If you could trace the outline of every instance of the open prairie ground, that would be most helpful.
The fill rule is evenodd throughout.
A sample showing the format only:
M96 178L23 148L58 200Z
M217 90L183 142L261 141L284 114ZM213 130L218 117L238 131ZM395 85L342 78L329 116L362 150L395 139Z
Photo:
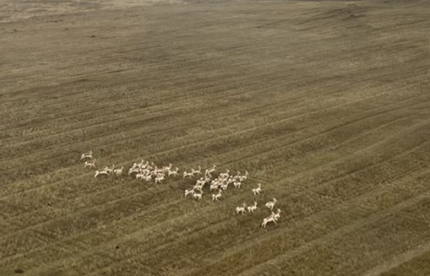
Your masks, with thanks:
M235 1L49 1L0 0L0 276L8 276L23 271L25 275L58 276L170 275L175 276L228 275L286 275L319 276L430 275L430 1ZM85 169L79 155L93 149L99 168L112 165L129 167L141 158L163 165L171 163L183 170L200 165L205 169L217 163L219 173L229 169L250 172L241 189L228 188L220 202L213 202L207 189L201 201L184 198L184 190L191 187L196 179L169 178L162 184L147 183L128 176L94 179L94 169ZM262 219L271 213L263 204L275 196L283 214L277 223L261 228ZM254 214L236 215L235 208L255 200L260 204ZM250 191L262 183L263 192L257 197Z

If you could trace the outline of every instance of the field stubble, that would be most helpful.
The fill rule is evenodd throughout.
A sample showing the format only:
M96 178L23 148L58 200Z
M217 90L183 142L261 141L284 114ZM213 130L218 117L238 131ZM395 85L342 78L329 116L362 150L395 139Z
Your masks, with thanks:
M31 18L33 4L7 1L0 17L1 50L7 54L1 62L0 93L0 275L12 275L15 268L21 268L29 275L307 275L428 275L430 248L430 153L430 100L428 75L430 64L427 3L422 1L363 1L213 2L185 1L139 4L135 1L119 2L80 1L79 5L43 3L44 11ZM90 148L94 151L100 167L113 164L129 166L140 158L184 168L217 164L222 169L250 171L250 178L242 190L227 190L223 202L213 203L206 192L201 202L183 199L183 190L191 186L192 181L178 178L161 185L143 184L130 177L111 179L94 179L91 171L84 169L78 157ZM268 211L261 206L273 197L277 198L283 215L278 225L264 229L259 226ZM260 209L254 214L236 216L234 207L255 201L250 189L262 182L264 192L258 199Z

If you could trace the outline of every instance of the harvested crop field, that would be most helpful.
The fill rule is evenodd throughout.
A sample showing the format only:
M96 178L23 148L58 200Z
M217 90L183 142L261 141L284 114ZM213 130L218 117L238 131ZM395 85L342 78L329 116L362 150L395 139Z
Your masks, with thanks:
M357 276L430 275L430 1L190 1L88 0L50 1L0 0L0 275L73 276L155 275L188 276L248 275ZM209 168L217 164L217 174L230 170L250 173L241 188L227 188L219 202L213 200L207 187L200 201L184 197L184 190L192 187L198 177L183 179L182 172L198 166ZM99 168L114 165L129 168L140 159L180 168L179 177L169 177L160 184L138 180L127 174L118 177L94 178L94 169L85 167L80 154L93 150ZM275 197L282 214L277 224L260 225L270 211L264 204ZM255 213L237 214L235 208L256 201L259 205ZM262 193L255 196L250 190L262 184Z

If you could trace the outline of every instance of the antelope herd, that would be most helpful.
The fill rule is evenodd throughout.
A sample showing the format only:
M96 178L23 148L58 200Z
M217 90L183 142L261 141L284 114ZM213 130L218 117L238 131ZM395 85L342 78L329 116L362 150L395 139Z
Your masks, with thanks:
M232 183L234 188L241 189L242 185L247 179L249 174L246 170L243 174L238 171L234 175L227 169L214 178L214 174L218 167L214 164L212 167L205 170L202 177L202 167L191 168L190 171L184 170L182 174L182 179L199 177L191 189L185 189L184 194L185 198L190 196L194 199L198 201L202 200L204 192L203 191L205 186L209 186L209 190L212 194L212 201L216 202L220 202L223 197L223 191L227 190ZM128 176L134 177L137 180L143 180L147 182L154 180L155 184L161 184L165 182L167 177L177 177L179 174L179 168L172 169L173 166L170 162L168 166L159 167L153 162L146 161L142 159L139 163L134 163L128 170ZM118 167L114 165L110 167L107 166L102 169L96 169L96 160L93 155L92 151L82 154L80 159L84 161L84 168L95 168L94 178L114 176L118 177L124 174L124 166ZM263 219L261 226L265 228L268 222L272 222L276 224L280 217L281 210L278 208L276 214L273 210L277 202L275 197L273 200L266 203L264 206L271 210L271 214ZM244 202L242 206L236 207L236 214L254 213L257 209L258 203L254 200L253 205L248 206ZM256 198L263 191L260 182L251 191Z

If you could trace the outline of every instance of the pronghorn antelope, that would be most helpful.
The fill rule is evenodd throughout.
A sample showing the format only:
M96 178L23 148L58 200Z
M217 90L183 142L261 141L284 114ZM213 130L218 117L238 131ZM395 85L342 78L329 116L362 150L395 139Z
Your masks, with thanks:
M219 186L218 182L215 181L211 183L210 187L210 191L212 191L217 190Z
M246 205L244 202L242 207L236 207L236 213L239 214L239 213L244 214L246 211Z
M193 194L192 194L195 200L196 199L197 200L201 200L203 192L197 193L196 194L193 190Z
M106 175L106 176L110 174L110 173L105 170L100 170L102 171L96 170L95 173L94 178L97 178L97 176L102 175Z
M265 206L271 210L273 210L274 207L277 201L276 198L273 198L273 201L271 201L267 202Z
M153 171L152 170L152 175L156 176L160 174L164 174L164 169L162 168L158 168L156 165Z
M113 170L114 174L117 176L118 176L122 175L124 168L124 166L119 167L121 168L117 168Z
M218 194L212 194L212 200L215 201L219 201L219 200L222 196L222 190L220 190L219 189Z
M213 164L212 168L209 169L209 173L212 173L216 171L216 164Z
M227 190L228 186L232 183L233 183L235 182L230 179L227 180L221 179L220 182L221 189L226 190Z
M230 173L229 168L228 170L227 168L225 173L221 173L219 176L221 178L227 179L229 176L229 171Z
M235 181L233 184L235 188L240 188L241 186L241 182L239 181Z
M261 183L258 183L258 187L253 189L252 190L253 194L256 195L260 194L262 191L261 187Z
M139 180L137 179L142 179L142 180L146 178L146 174L142 172L140 172L136 174L136 179Z
M185 179L188 175L189 177L190 178L191 178L195 175L191 172L189 173L185 171L184 171L183 175L183 179Z
M191 172L194 176L195 174L200 175L201 173L201 166L198 166L198 169L196 169L192 168L191 171Z
M281 217L280 216L281 211L278 207L277 211L278 212L274 214L274 219L277 220Z
M170 170L172 167L172 165L173 164L169 163L169 166L163 166L164 173L165 172L171 171Z
M254 201L254 205L250 206L247 207L248 212L253 213L256 209L257 211L257 202Z
M201 178L196 181L196 185L199 185L203 187L205 185L206 181L202 176Z
M194 194L194 190L192 189L190 190L186 189L184 193L185 195L186 198L189 194L193 195Z
M221 189L223 190L227 190L228 188L229 183L227 182L222 182L220 185Z
M178 175L179 169L180 168L176 167L175 170L170 170L169 168L168 173L169 178L171 175L172 175L176 177Z
M139 163L134 163L137 167L141 168L145 168L149 163L150 162L143 160L145 159L141 159L141 162Z
M216 169L216 165L214 163L212 167L213 168L207 169L206 168L205 175L210 175L208 176L212 177L211 173L212 175L213 171L214 173Z
M133 167L129 169L128 174L131 175L133 173L140 173L140 169L136 167Z
M156 178L155 177L155 181L156 185L157 183L161 184L161 182L165 179L163 174L158 174Z
M233 176L232 174L231 179L232 177L235 181L236 180L240 179L240 173L241 175L240 171L237 171L236 175Z
M206 175L205 176L204 178L205 184L210 184L212 182L212 178L210 176Z
M193 186L193 190L195 190L201 192L203 191L203 186L201 185L196 184Z
M273 223L277 224L276 220L277 220L276 214L273 212L272 211L271 215L263 219L263 222L261 226L265 228L267 223L270 222L275 222Z
M240 181L242 181L242 182L246 180L249 174L248 171L245 171L245 175L241 176L239 176Z
M86 158L93 159L93 153L91 149L88 153L83 153L81 156L81 160Z
M163 176L165 172L166 172L164 168L157 168L154 170L156 173L157 174L163 174Z
M112 165L112 166L110 169L107 165L103 170L105 171L109 174L110 174L114 171L115 165Z
M93 161L85 161L84 166L85 168L89 167L89 168L93 167L91 168L95 168L96 159L91 160Z

